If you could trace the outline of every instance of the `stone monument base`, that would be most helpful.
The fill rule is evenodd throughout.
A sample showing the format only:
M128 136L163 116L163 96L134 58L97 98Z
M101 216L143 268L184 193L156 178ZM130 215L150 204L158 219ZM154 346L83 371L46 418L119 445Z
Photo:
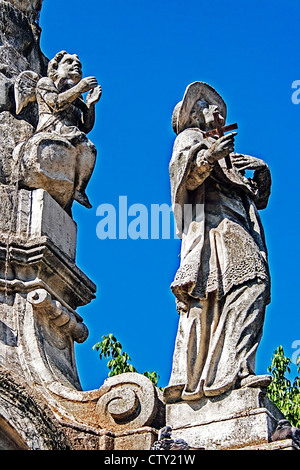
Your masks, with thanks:
M278 421L284 418L282 414L266 395L266 388L252 388L248 387L230 391L219 397L204 398L198 401L184 401L166 405L166 424L172 427L172 439L183 439L193 448L203 448L209 450L220 450L239 449L251 446L260 446L270 442Z
M291 439L282 439L284 440L280 440L273 442L267 443L254 446L247 446L236 450L264 450L262 451L269 450L295 450L299 451L300 447Z

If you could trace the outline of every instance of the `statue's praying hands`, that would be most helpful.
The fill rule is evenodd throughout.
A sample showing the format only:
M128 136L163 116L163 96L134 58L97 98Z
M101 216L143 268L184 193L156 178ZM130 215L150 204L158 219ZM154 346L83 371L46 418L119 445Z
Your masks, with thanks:
M92 107L93 106L100 100L102 92L101 86L99 85L98 84L95 88L91 89L87 95L86 100L86 104L88 108Z

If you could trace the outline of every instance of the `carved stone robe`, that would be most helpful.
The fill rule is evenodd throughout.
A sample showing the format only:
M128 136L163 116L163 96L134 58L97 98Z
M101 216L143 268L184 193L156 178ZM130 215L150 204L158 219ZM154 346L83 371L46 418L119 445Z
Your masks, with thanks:
M228 171L224 159L212 165L205 159L204 152L216 140L204 137L202 131L192 127L180 133L176 139L170 164L170 173L172 200L178 235L182 240L180 265L171 288L176 297L180 319L174 355L172 375L169 386L182 384L185 396L214 395L222 392L234 384L237 378L253 373L255 352L261 337L265 307L269 301L270 281L264 234L257 208L265 208L270 192L270 180L268 167L256 172L253 179L248 179L234 167ZM200 166L194 162L197 155Z
M14 159L20 163L19 178L23 186L30 189L43 188L64 208L69 212L76 192L83 193L90 178L94 168L97 151L94 145L87 137L84 131L84 126L81 120L80 98L73 103L65 103L64 107L59 107L58 102L59 91L52 80L46 76L39 80L36 89L36 96L39 112L39 120L36 132L28 139L17 146L14 152Z

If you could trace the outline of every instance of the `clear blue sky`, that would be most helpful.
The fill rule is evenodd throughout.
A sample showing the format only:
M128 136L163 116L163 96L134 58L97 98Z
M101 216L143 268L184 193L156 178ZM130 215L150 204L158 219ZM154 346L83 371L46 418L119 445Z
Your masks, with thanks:
M300 340L299 317L299 218L300 106L292 103L292 82L300 79L299 34L300 0L254 0L216 0L212 3L199 0L92 0L84 2L79 0L44 0L40 22L42 29L41 46L45 55L51 59L60 49L79 54L85 75L95 75L103 89L103 96L98 104L96 126L89 136L98 149L97 163L87 191L93 207L90 211L75 203L73 215L78 225L77 265L97 284L97 298L89 305L78 309L90 331L87 342L76 346L77 365L83 388L89 390L100 387L107 375L106 361L100 361L92 346L105 334L114 333L130 356L133 364L140 372L156 370L160 376L159 386L168 384L178 319L174 299L169 287L178 266L179 240L98 240L95 228L100 219L96 214L97 207L104 203L112 204L118 209L119 196L127 196L128 205L140 202L150 209L151 204L171 204L168 168L175 136L171 127L171 117L174 105L181 99L187 84L197 80L208 82L224 97L228 107L228 123L237 122L239 126L235 151L263 158L270 166L273 182L269 207L261 213L266 235L272 279L272 303L268 306L263 338L257 357L257 373L266 373L274 349L281 343L287 355L293 355L292 342Z

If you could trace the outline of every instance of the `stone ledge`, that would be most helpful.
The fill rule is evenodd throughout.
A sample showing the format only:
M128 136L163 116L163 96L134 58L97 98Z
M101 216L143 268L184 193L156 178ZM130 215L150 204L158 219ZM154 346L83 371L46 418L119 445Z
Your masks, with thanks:
M75 222L45 190L39 189L33 191L22 189L17 190L14 186L0 185L0 197L1 201L0 212L0 229L1 235L7 237L8 241L14 237L22 241L22 243L40 238L45 237L67 257L74 262L76 257L77 225Z
M268 444L279 420L283 418L282 414L266 396L266 389L249 387L235 390L225 394L221 397L202 400L198 402L182 402L166 405L166 422L172 429L172 438L182 438L192 447L203 447L209 450L221 450L241 448L246 446Z
M27 243L23 243L15 237L11 237L9 243L9 264L8 268L13 267L12 273L5 276L6 269L5 264L8 256L7 251L8 250L7 241L0 235L0 290L5 288L9 292L28 292L33 289L42 288L48 290L51 295L74 310L79 306L85 305L95 298L96 286L69 258L63 256L49 241L46 237L42 237L32 240Z
M300 447L291 439L287 439L283 440L258 445L248 446L238 449L232 449L235 450L300 450Z

